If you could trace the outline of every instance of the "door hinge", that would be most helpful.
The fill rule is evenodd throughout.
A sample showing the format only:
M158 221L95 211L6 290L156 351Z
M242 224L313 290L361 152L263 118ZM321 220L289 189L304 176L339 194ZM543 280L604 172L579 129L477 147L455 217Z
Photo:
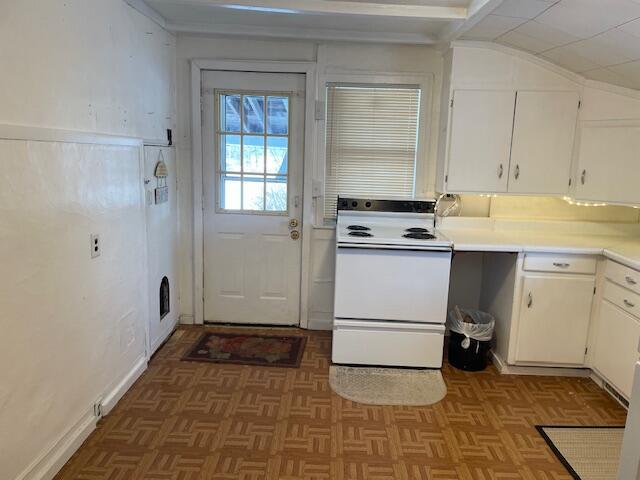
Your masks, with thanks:
M572 184L572 180L573 179L569 178L568 185L571 186Z
M448 183L448 175L445 175L445 183Z
M588 347L586 347L585 350L585 356L586 356L588 351Z
M580 109L582 104L581 100L579 100L578 103L578 109Z
M453 97L450 101L450 106L452 109L454 105L454 101Z
M594 296L596 293L596 291L597 287L594 287L593 292Z

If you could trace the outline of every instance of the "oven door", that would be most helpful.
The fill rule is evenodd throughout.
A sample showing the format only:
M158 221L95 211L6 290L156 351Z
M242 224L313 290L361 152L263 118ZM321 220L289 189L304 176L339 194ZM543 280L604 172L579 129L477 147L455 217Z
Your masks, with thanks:
M338 245L336 259L334 317L347 319L386 320L445 324L448 297L451 260L451 250L419 250L387 248L373 246L368 248Z

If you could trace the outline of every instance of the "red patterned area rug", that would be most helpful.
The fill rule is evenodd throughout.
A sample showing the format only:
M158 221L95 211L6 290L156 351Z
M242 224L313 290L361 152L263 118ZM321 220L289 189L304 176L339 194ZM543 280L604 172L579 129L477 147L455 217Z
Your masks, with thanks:
M299 368L306 343L307 338L303 336L275 336L221 333L205 333L199 339L187 352L181 360L221 363L226 363Z

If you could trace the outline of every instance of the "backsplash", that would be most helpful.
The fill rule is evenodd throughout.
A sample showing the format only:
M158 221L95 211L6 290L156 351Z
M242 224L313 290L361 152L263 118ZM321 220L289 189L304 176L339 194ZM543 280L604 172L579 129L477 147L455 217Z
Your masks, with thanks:
M501 196L489 197L477 195L463 195L461 216L468 217L517 218L523 218L539 220L557 220L624 223L640 223L640 209L631 207L610 205L604 206L584 206L572 205L560 198L550 197L515 196Z

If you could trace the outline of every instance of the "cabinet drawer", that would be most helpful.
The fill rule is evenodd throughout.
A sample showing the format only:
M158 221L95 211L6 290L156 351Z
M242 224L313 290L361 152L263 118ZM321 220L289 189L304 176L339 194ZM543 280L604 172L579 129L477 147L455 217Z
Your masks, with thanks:
M640 318L640 295L635 293L607 280L604 287L604 298L629 313L639 318Z
M605 269L605 274L608 279L633 291L640 294L640 272L629 268L613 261L607 261Z
M565 255L538 253L529 254L528 252L525 256L523 269L526 271L552 272L562 273L595 274L596 270L596 258L588 255Z

